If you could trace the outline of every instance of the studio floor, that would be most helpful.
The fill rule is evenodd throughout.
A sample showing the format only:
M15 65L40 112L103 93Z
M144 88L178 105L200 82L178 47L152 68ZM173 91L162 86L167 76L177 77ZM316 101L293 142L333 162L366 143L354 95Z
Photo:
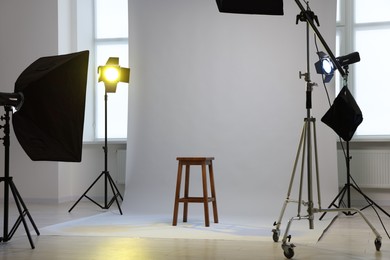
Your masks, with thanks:
M96 236L48 235L42 234L38 236L32 231L32 237L36 248L32 250L22 224L12 239L5 243L0 243L0 259L9 260L29 259L33 260L78 259L128 259L149 260L160 259L164 260L175 259L285 259L281 246L281 242L275 243L272 239L272 225L269 229L269 236L261 240L200 239L133 237L117 236ZM375 236L370 228L359 215L347 216L341 213L318 243L317 238L308 236L303 239L308 242L302 242L302 237L296 244L294 259L314 259L319 260L360 259L364 260L377 259L390 259L390 241L372 209L366 209L362 212L372 223L382 236L382 246L380 252L376 251L374 244ZM68 213L71 203L46 205L40 204L31 204L27 206L38 228L43 229L48 226L102 214L102 210L87 202L81 202L72 212ZM380 213L386 227L390 229L390 218ZM296 225L303 229L309 228L305 225Z

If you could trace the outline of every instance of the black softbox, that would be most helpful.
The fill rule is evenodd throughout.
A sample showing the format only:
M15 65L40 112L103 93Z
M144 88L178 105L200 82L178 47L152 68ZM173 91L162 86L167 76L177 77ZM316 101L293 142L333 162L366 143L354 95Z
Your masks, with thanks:
M81 161L85 105L87 74L89 53L88 50L76 53L47 57L43 57L37 60L24 70L15 83L15 93L22 93L24 101L20 109L13 114L12 121L15 134L19 142L26 153L33 161L56 161L77 162Z
M283 6L283 0L216 0L218 8L220 12L231 13L252 14L275 15L284 15Z
M343 87L343 88L335 99L333 104L330 108L322 118L321 121L323 122L335 131L343 140L347 141L351 140L357 128L361 123L363 119L362 113L358 105L350 92L347 87Z

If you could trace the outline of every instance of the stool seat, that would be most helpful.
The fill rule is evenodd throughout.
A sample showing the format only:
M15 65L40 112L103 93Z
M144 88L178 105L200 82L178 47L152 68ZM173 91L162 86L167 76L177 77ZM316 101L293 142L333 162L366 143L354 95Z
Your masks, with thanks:
M209 217L209 212L208 203L212 201L213 209L214 223L218 223L218 218L216 196L214 181L214 175L212 163L215 157L177 157L178 163L178 168L176 189L175 198L173 218L173 226L177 225L178 212L179 208L179 203L184 203L183 218L183 222L187 222L188 212L188 203L204 203L204 209L205 225L207 228L210 224ZM189 184L190 166L195 166L200 165L202 169L202 176L203 196L197 197L189 196ZM183 166L186 166L185 177L185 181L184 196L180 197L181 186L182 180L182 170ZM208 195L207 174L206 169L208 165L210 184L211 196Z

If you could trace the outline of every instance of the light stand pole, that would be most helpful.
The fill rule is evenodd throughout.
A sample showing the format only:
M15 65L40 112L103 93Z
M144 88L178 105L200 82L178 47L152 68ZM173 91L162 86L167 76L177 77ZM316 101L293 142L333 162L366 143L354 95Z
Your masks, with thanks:
M103 209L109 209L114 202L116 202L121 215L123 214L118 200L118 196L123 202L123 198L118 189L108 170L108 147L107 126L108 116L107 110L108 92L114 93L116 91L117 83L122 82L128 83L130 70L126 68L119 67L119 58L115 57L110 57L107 62L105 66L98 66L99 78L98 82L103 81L105 85L105 93L104 97L105 111L105 137L103 151L104 149L104 170L98 177L89 187L70 209L69 211L70 213L83 197L88 199L98 206ZM98 181L103 177L104 179L104 204L102 205L97 202L93 199L86 195ZM110 186L113 196L109 202L108 198L108 184Z
M318 160L315 118L311 117L312 101L312 96L313 86L318 85L310 80L310 58L309 23L306 23L307 57L307 73L300 73L300 78L304 77L306 84L306 115L295 160L289 186L286 198L284 203L278 220L274 224L275 228L272 230L274 243L279 240L281 222L288 203L293 202L298 204L298 211L297 216L290 219L287 226L282 242L282 247L287 258L291 258L294 254L293 248L296 246L286 242L292 238L288 234L291 225L294 220L298 220L307 219L309 222L309 228L314 230L314 213L316 213L316 209L314 208L313 195L313 151L314 153L317 187L317 192L319 208L321 203L320 194ZM301 158L301 163L298 200L293 200L290 198L298 163ZM302 197L302 193L305 165L306 162L307 186L308 195L306 203ZM317 19L313 12L308 10L297 16L297 21L306 21L306 14L309 15L311 19ZM307 215L301 216L301 206L307 206Z
M108 158L107 123L107 103L108 95L106 90L104 95L105 113L105 138L103 150L104 150L104 170L98 177L89 187L83 194L69 210L68 212L71 212L75 206L79 203L82 198L85 197L98 206L102 209L109 209L114 202L116 202L121 215L123 214L118 200L118 196L123 202L123 198L118 189L108 170ZM104 204L102 205L87 195L87 194L100 179L100 178L104 178ZM108 200L108 184L110 185L113 196L109 202Z
M36 248L35 247L25 218L26 215L31 223L35 231L39 237L40 233L31 216L26 206L13 181L13 178L9 176L10 144L10 120L11 106L4 106L5 112L4 116L0 119L5 121L4 125L0 127L3 128L4 133L4 137L2 138L4 146L4 177L0 177L0 182L4 181L4 202L3 237L0 238L0 242L9 242L22 222L24 227L30 243L32 249ZM9 191L11 190L13 196L19 213L19 216L14 225L10 231L8 230L9 220Z

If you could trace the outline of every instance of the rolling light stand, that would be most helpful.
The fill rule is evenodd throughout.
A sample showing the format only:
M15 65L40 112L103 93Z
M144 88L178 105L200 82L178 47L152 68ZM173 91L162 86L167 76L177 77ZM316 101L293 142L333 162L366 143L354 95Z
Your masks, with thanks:
M123 198L118 189L108 170L108 158L107 123L107 103L108 95L106 90L104 95L105 113L105 138L103 150L104 150L104 170L98 177L89 187L83 194L69 210L68 212L71 212L75 206L79 203L82 198L84 197L88 199L102 209L109 209L115 201L117 205L121 215L123 214L118 200L118 196L123 202ZM102 205L87 195L87 194L93 187L101 178L104 178L104 205ZM108 186L109 184L111 189L113 196L109 202L108 198Z
M31 223L35 231L39 237L40 233L31 216L24 202L13 181L13 178L9 176L10 144L10 120L11 106L4 106L5 112L4 116L1 117L1 121L5 121L4 125L0 127L3 128L4 133L4 137L2 138L5 149L4 162L4 177L0 177L0 182L4 181L4 206L3 233L3 237L0 238L0 242L7 242L11 239L22 222L24 227L30 243L32 249L36 248L35 247L25 218L26 215ZM9 191L11 190L13 196L19 213L19 216L16 221L14 225L10 231L8 231L9 217Z
M358 213L372 230L376 237L374 244L378 252L382 244L381 240L382 238L378 232L360 210L352 208L321 209L321 204L320 183L319 176L316 134L315 119L311 115L311 97L313 86L317 85L311 82L310 77L309 58L310 54L309 47L309 29L311 26L334 61L336 59L320 34L313 21L319 22L317 16L310 9L307 1L307 11L303 6L299 0L295 0L301 12L297 17L297 21L306 22L307 58L307 73L304 74L300 73L300 77L304 76L307 85L306 94L306 103L307 115L304 120L304 124L292 173L286 198L282 207L278 220L274 222L273 237L274 242L278 242L280 234L280 228L282 219L288 203L293 202L298 204L298 212L296 216L289 219L282 241L282 247L285 258L291 259L294 255L294 244L290 242L292 236L288 234L293 221L305 219L309 220L309 228L314 230L314 214L325 212L353 212ZM301 158L301 166L298 201L290 198L298 163ZM316 182L317 186L318 208L314 208L313 195L313 174L312 170L313 166L313 151L315 158ZM307 201L303 200L302 195L303 181L305 171L307 176ZM344 70L337 63L336 65L343 77L345 75ZM307 207L307 215L301 215L302 206ZM314 152L312 148L314 142ZM305 161L306 163L306 172L305 169Z

